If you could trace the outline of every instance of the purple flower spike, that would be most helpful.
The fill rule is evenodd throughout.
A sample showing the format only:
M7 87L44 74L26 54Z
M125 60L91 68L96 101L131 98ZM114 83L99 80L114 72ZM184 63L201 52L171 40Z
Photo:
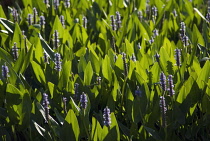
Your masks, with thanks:
M45 25L45 17L44 16L40 16L40 23L41 27L44 27Z
M160 78L160 84L163 91L166 91L167 90L166 83L166 77L164 73L162 72L161 71Z
M118 10L116 13L116 25L117 29L120 29L122 21L121 20L121 16Z
M171 95L172 97L175 93L174 89L172 88L174 88L173 79L172 77L174 76L170 75L168 77L168 84L169 88L168 89L170 97Z
M113 31L117 30L116 25L116 21L114 15L112 15L110 16L111 20L111 24L112 28Z
M180 49L176 48L178 49L175 49L175 56L176 64L179 68L181 65L181 53Z
M61 57L59 53L55 53L55 60L54 58L55 64L55 70L60 71L61 71Z
M104 121L104 125L107 126L107 127L111 125L111 119L110 114L110 110L107 106L104 110L103 117Z
M123 56L122 60L123 58L124 71L125 78L128 74L128 65L126 61L126 53L123 52L122 54Z
M8 72L9 73L8 65L7 67L6 62L3 66L2 64L2 77L5 79L7 79L9 76Z
M32 20L33 22L32 18L33 20L33 15L32 14L28 14L28 18L27 18L29 25L32 25Z
M49 107L48 95L45 93L43 93L43 104L45 111L45 113L46 121L44 122L48 123L49 119L49 109L48 105Z
M88 102L86 94L85 95L84 91L80 97L81 106L84 110L85 109L87 108L87 104Z

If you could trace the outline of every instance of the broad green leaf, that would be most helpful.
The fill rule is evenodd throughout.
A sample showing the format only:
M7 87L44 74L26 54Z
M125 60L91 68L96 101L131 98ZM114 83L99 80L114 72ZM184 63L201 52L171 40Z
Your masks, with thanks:
M0 5L0 17L2 18L6 18L6 16L2 7L2 5Z
M184 83L181 88L177 98L176 101L180 103L182 103L187 97L191 89L194 82L195 81L193 77L188 77L190 78L186 81Z
M106 55L103 61L102 66L102 73L104 78L106 78L110 83L112 80L112 69L110 63L110 58Z
M198 83L199 88L203 89L206 84L204 83L207 83L209 79L210 73L210 69L209 71L210 65L210 61L209 60L207 61L206 62L200 73L199 75L198 73L197 85Z
M46 82L45 76L43 71L40 65L33 61L32 60L31 64L35 75L37 79L40 83L45 84Z
M68 85L68 81L71 79L69 77L71 73L71 69L72 65L71 61L65 61L62 67L61 75L58 83L58 89L59 87L62 91L62 89L67 89Z
M95 73L99 74L101 66L100 60L95 51L91 48L90 51L89 58L91 62L91 64L93 68L94 72L97 72Z
M72 139L70 140L78 141L79 139L79 135L80 133L78 121L76 116L73 110L69 110L66 116L65 121L62 127L61 128L61 139L63 140L67 140Z
M91 83L92 78L93 74L93 71L92 66L90 61L89 61L84 71L84 84L86 85L90 85Z
M97 121L95 117L92 117L92 125L91 136L91 140L101 140L101 137L102 129L99 122Z
M51 59L54 60L54 52L51 48L43 38L40 33L39 36L39 37L41 41L42 46L48 55L48 57L49 55Z
M81 56L78 64L78 73L84 72L85 69L87 65L87 63L84 57L85 56Z
M43 60L44 56L44 50L43 49L39 38L37 38L37 41L34 47L35 47L35 48L34 52L36 61L37 61L40 65L42 61L40 60Z

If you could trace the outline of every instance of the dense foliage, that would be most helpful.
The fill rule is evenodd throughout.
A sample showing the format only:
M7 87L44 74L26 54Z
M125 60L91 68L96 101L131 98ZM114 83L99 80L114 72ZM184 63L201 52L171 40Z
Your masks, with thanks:
M210 8L208 9L209 2L202 0L71 0L28 0L10 1L2 0L0 7L0 63L2 67L0 85L0 140L38 140L70 140L74 141L83 140L95 141L106 140L110 141L151 140L179 141L184 140L210 140L210 63L209 58L210 48Z

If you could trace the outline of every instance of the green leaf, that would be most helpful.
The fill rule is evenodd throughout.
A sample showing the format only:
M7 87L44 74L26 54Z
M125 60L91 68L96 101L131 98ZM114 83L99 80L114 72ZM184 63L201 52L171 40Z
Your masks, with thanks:
M69 110L66 116L65 121L62 127L61 128L61 139L63 140L67 140L72 139L70 140L78 141L79 139L79 135L80 133L78 121L75 114L73 110Z
M40 135L46 139L51 140L52 140L52 138L49 132L46 131L45 128L42 127L33 120L32 121L37 131Z
M14 23L6 19L2 18L0 18L0 23L11 33L13 33L14 27Z
M43 38L40 33L39 36L39 37L41 41L42 46L46 52L49 57L50 55L50 57L53 61L54 57L54 52Z
M192 8L206 21L207 21L205 17L206 16L203 16L201 12L196 8Z
M158 133L158 132L151 128L144 126L145 130L156 140L162 140L159 134Z
M32 60L31 64L35 75L37 79L40 83L45 84L46 83L46 79L43 71L40 65L33 61Z
M24 7L26 7L31 6L32 8L32 0L22 0Z
M112 72L110 62L110 58L106 55L103 61L102 66L102 73L104 78L106 78L110 83L112 80Z
M84 71L84 84L86 85L90 85L91 83L92 78L93 74L93 71L92 66L90 61L89 61Z
M63 88L66 89L68 88L68 81L71 79L69 77L71 73L71 69L72 63L71 61L65 61L64 66L63 64L62 69L60 79L58 83L58 89L59 87L61 91Z
M209 60L207 61L206 62L199 75L198 76L197 83L199 87L199 88L203 89L205 85L205 81L207 83L209 79L210 73L210 68L209 70L210 66L210 61Z
M63 125L63 124L65 120L62 116L55 107L54 111L58 120L61 125Z
M92 117L92 125L91 136L91 140L101 140L101 137L102 129L99 122L97 121L95 117Z

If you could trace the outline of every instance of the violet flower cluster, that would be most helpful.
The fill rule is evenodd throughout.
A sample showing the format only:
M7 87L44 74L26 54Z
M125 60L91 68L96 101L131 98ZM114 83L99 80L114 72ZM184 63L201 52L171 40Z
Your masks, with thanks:
M9 77L9 70L7 64L6 66L6 62L3 66L2 64L2 76L5 80L6 79Z
M80 100L81 106L84 110L85 109L87 108L88 98L87 100L87 95L83 92L80 97Z
M55 62L55 70L60 71L61 71L61 57L59 53L55 53L54 64Z
M46 121L44 122L48 123L49 119L49 106L48 95L45 93L43 93L43 104L45 112L45 115Z
M104 121L103 122L105 126L109 127L111 124L111 120L110 109L107 107L106 107L103 112L103 117Z

